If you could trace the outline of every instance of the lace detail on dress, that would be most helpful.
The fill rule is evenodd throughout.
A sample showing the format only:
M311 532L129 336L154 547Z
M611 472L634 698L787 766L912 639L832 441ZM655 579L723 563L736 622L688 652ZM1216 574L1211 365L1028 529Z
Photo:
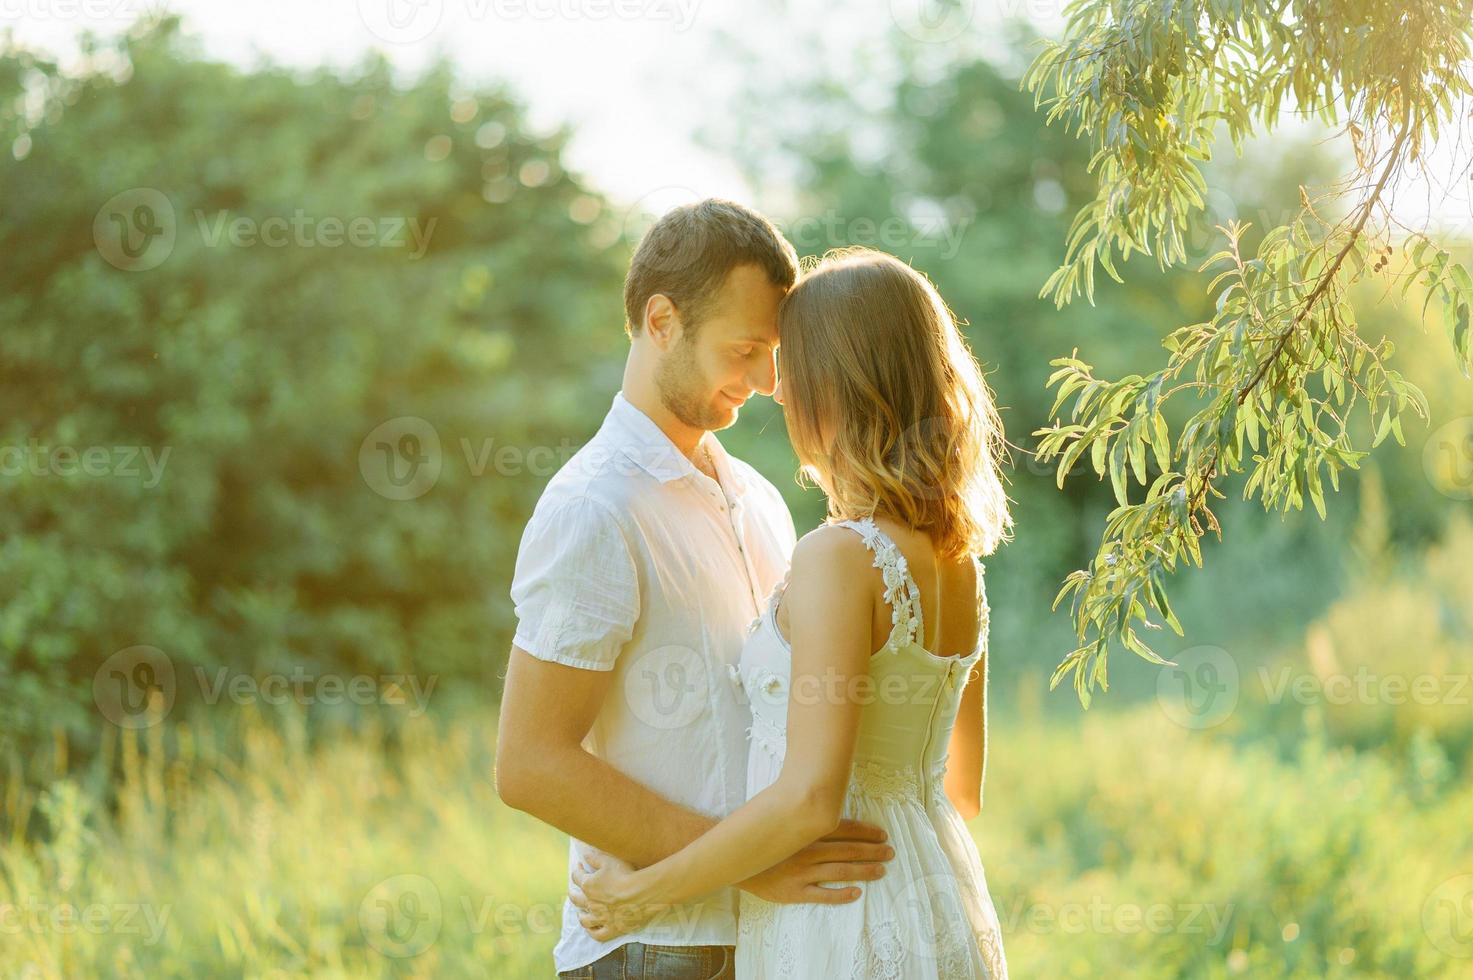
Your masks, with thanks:
M1008 975L1005 957L1000 932L988 928L977 936L978 945L984 962L991 977L995 980L1006 980Z
M777 903L771 903L745 892L740 892L739 897L738 936L752 937L767 927L775 917L778 907Z
M777 952L777 976L783 978L797 978L797 951L794 937L791 932L786 931L782 933Z
M894 923L886 921L874 926L866 926L856 947L851 968L851 977L877 980L904 980L903 968L905 951ZM941 974L946 977L961 974Z
M913 772L887 767L864 760L856 760L853 765L848 792L853 796L875 798L920 799L920 782Z
M924 780L915 771L893 768L863 759L853 762L848 792L851 797L875 799L907 800L921 802L923 785L929 784L933 792L932 800L941 798L944 769L938 769Z
M945 795L944 782L945 770L943 761L943 765L932 774L931 781L931 798L933 801L950 799Z
M896 544L878 528L871 516L857 521L837 521L835 525L848 527L858 532L866 545L874 554L873 566L881 571L885 590L885 599L892 609L892 631L885 648L895 651L917 642L918 638L923 636L919 589L909 571L906 559Z
M940 930L936 938L936 952L939 977L963 976L967 972L969 961L963 938L967 924L964 917L959 917L960 921L946 923L947 928Z
M785 732L761 714L753 713L753 725L746 729L747 739L761 748L780 764L784 758L786 745Z

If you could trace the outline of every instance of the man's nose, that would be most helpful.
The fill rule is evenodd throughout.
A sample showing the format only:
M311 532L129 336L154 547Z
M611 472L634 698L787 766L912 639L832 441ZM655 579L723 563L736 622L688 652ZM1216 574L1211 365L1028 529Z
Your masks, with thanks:
M777 379L775 353L770 350L762 363L755 371L748 376L747 381L753 390L763 395L773 395L777 385Z

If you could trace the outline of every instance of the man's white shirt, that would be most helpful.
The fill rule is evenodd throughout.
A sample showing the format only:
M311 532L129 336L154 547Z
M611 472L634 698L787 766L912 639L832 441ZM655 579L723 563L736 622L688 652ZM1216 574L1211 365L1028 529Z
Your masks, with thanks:
M699 471L652 420L619 393L597 434L557 472L544 490L520 544L511 592L518 623L514 644L540 659L583 669L615 671L611 690L584 743L586 749L662 796L715 818L728 815L745 801L748 705L735 670L748 629L787 568L796 539L792 519L777 489L749 465L727 454L713 433L706 436L721 484ZM701 901L673 907L641 929L608 942L596 941L583 929L570 902L564 902L561 935L554 954L557 971L577 970L627 942L679 945L735 945L737 892L729 887ZM573 838L570 842L570 871L587 845Z

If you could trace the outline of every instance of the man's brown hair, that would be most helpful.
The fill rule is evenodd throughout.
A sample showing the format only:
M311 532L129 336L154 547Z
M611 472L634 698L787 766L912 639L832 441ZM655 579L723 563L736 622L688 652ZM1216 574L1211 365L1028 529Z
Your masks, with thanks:
M767 218L748 208L728 200L708 199L676 208L662 216L642 238L634 254L625 283L626 332L631 338L642 329L643 314L651 295L665 294L679 311L688 336L693 335L700 322L710 313L717 294L731 270L750 263L762 269L772 284L787 289L795 283L800 268L794 248Z

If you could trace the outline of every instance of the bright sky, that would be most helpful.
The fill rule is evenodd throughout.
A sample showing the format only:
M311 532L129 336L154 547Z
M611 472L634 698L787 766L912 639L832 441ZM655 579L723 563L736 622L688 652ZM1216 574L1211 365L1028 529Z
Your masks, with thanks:
M292 66L351 65L374 47L411 73L445 52L474 80L508 80L530 109L532 123L542 129L569 122L576 133L567 164L624 202L712 194L751 200L752 192L735 166L699 144L695 134L730 115L730 99L743 92L741 62L719 57L734 42L756 51L765 88L783 78L827 71L846 78L858 101L885 95L865 59L896 29L939 44L993 54L997 25L1009 16L1027 19L1046 34L1061 28L1063 0L961 0L949 14L936 0L861 0L843 5L815 0L0 0L0 30L13 29L20 40L66 56L83 30L111 35L143 13L167 7L179 12L210 55L247 66L263 55ZM1407 185L1397 192L1397 217L1418 223L1431 213L1466 228L1473 223L1467 173L1450 186ZM1472 147L1447 139L1430 170L1444 178L1467 168ZM823 51L811 47L814 36L823 38Z

